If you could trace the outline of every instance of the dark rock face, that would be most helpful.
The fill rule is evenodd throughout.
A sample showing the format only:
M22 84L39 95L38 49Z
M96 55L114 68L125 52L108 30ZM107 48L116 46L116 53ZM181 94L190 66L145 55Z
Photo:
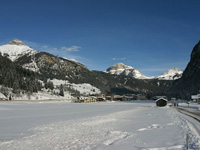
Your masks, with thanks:
M181 98L185 98L189 99L192 94L197 94L199 92L200 88L200 40L195 46L193 49L192 54L191 52L191 57L190 61L187 66L180 80L175 81L173 86L172 89L173 92L177 91L179 94Z

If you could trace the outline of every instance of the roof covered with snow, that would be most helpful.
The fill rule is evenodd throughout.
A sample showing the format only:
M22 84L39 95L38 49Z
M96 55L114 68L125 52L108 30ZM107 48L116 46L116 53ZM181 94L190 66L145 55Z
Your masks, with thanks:
M157 98L156 102L161 100L168 101L168 100L162 97L158 99Z

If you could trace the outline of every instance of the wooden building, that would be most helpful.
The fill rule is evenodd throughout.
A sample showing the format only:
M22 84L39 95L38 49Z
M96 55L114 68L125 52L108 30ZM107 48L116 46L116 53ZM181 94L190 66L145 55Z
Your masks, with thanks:
M168 100L164 98L160 98L156 100L156 106L161 107L163 107L167 105L167 102Z
M123 96L118 95L114 95L113 100L114 101L123 101Z
M200 94L196 94L198 95L192 95L191 98L193 101L193 102L200 103Z
M110 94L104 94L105 101L106 100L112 100L112 95Z
M105 99L104 98L100 98L100 97L96 99L96 102L105 102Z

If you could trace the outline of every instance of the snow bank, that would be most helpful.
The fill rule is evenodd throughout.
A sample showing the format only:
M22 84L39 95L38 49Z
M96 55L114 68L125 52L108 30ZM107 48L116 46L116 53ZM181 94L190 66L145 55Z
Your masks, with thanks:
M47 81L50 81L55 85L53 86L60 86L62 84L63 85L68 84L70 83L66 80L53 79L51 80L50 79Z
M71 94L70 96L68 92L66 92L64 93L64 97L62 96L52 94L48 92L43 91L42 93L40 90L40 92L29 94L30 93L24 94L12 94L12 99L15 100L66 100L71 101L71 97L72 99Z
M87 95L100 94L101 92L99 89L87 83L79 84L75 84L73 83L71 84L74 89L78 91L82 94Z

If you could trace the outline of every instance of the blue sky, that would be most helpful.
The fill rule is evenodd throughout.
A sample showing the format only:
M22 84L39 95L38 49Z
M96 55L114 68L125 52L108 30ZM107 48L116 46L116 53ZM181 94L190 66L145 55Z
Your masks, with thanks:
M74 59L85 65L92 70L96 70L105 71L108 67L120 62L133 67L139 70L144 74L148 76L159 75L165 71L172 68L177 67L184 70L189 60L192 49L200 39L200 13L199 8L200 4L200 0L121 0L16 0L2 1L0 7L0 44L5 44L14 39L18 39L23 41L28 45L35 49L48 52L58 56Z

